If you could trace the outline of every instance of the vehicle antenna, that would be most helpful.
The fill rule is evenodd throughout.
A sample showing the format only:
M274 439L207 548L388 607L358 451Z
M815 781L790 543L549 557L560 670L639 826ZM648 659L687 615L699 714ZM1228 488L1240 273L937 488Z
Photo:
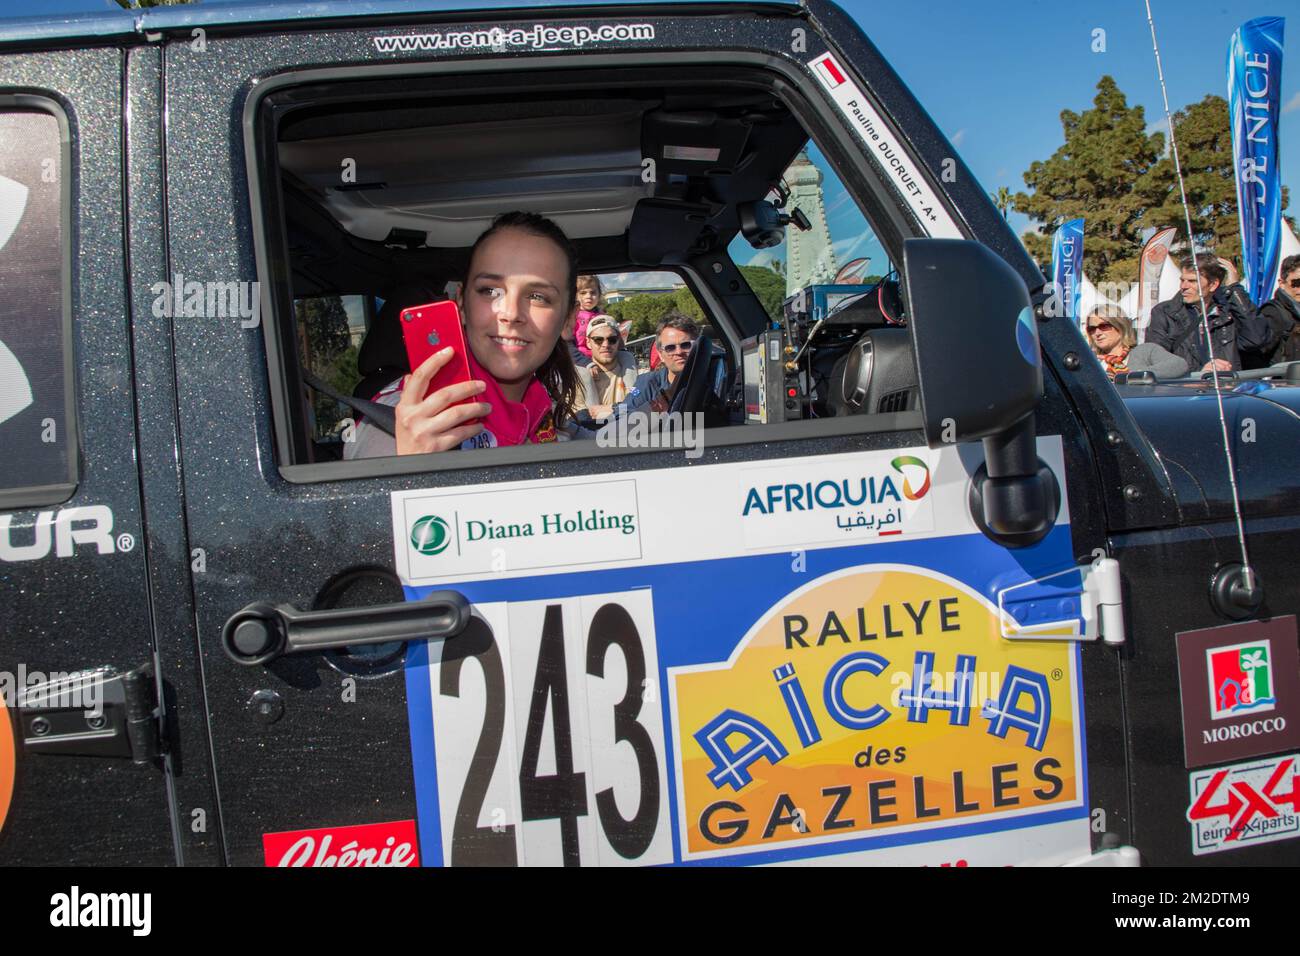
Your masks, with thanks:
M1248 592L1254 589L1254 577L1249 558L1231 443L1219 381L1219 373L1215 363L1214 346L1209 322L1182 171L1162 66L1150 0L1144 0L1147 18L1150 28L1157 71L1169 133L1172 157L1185 216L1188 240L1195 266L1202 325L1207 344L1229 478L1243 569L1242 583Z

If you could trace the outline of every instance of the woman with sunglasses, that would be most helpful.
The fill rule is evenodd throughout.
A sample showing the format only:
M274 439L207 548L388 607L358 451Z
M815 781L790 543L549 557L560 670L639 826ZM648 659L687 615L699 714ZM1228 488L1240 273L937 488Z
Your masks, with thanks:
M586 332L586 341L591 349L592 363L578 369L578 376L582 389L575 411L586 408L593 419L599 421L609 417L613 406L622 402L636 385L638 370L635 358L629 351L621 349L621 335L614 319L607 315L599 314L590 319Z
M1188 371L1187 362L1154 343L1137 344L1131 320L1118 308L1110 304L1095 307L1086 319L1086 330L1090 345L1101 362L1108 377L1113 381L1117 374L1141 371L1153 371L1158 379L1170 379L1185 376Z
M1259 315L1268 321L1272 334L1272 344L1265 354L1264 366L1285 362L1300 360L1300 255L1286 257L1282 263L1278 285L1273 298L1264 303L1259 310Z

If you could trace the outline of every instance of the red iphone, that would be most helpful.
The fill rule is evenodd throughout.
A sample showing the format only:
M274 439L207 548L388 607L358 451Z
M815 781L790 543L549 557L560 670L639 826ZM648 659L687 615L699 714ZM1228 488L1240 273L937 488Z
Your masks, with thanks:
M472 379L467 357L468 353L458 308L455 302L449 300L411 307L401 312L400 320L407 353L412 372L433 354L448 346L455 349L451 361L436 373L425 396L436 390ZM477 401L479 397L470 397L454 404Z

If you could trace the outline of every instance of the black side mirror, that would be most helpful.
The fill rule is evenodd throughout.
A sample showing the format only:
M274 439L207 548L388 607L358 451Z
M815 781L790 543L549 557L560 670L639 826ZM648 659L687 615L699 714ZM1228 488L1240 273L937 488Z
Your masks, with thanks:
M1059 488L1052 472L1037 457L1032 415L1044 392L1037 330L1028 288L1018 274L991 250L970 240L910 239L903 243L909 329L915 358L924 432L930 448L983 438L985 465L976 473L970 503L976 520L988 535L1010 546L1024 546L1042 539L1052 527L1059 507Z

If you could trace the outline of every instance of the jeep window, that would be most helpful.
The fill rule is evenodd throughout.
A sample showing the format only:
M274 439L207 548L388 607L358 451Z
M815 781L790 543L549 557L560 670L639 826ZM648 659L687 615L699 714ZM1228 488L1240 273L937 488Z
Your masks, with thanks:
M0 300L0 447L4 447L5 465L0 482L0 507L48 504L68 499L75 487L77 462L72 397L69 279L69 212L66 185L68 139L64 117L41 108L36 97L0 97L0 286L5 294Z
M649 357L646 336L670 303L707 327L714 344L705 373L705 397L696 411L720 442L796 437L807 421L862 416L839 430L866 431L916 426L895 415L916 409L915 379L894 266L901 241L896 222L883 234L860 205L864 176L851 193L811 133L826 129L825 118L761 70L737 67L684 70L648 66L618 71L565 71L562 85L547 90L548 74L477 75L472 93L449 75L366 78L273 89L260 101L254 124L253 174L263 227L273 320L266 324L278 445L286 466L336 460L356 412L304 380L304 372L348 397L366 400L408 371L398 321L401 309L445 298L464 274L470 246L498 213L535 210L551 217L574 243L583 273L673 277L666 286L638 294L622 287L607 310L634 323L630 340ZM348 295L373 301L354 353L343 342L341 304ZM874 362L860 365L881 387L855 380L854 348L868 335L880 336ZM768 437L752 432L755 424L797 423L801 428ZM328 350L312 323L335 329Z
M783 302L812 285L860 286L864 292L894 274L895 269L876 233L824 155L811 141L784 171L780 187L766 197L786 215L802 212L807 219L807 229L793 223L783 226L781 243L765 248L755 248L741 232L731 241L727 252L774 322L784 321ZM853 294L852 288L830 295L836 305Z

